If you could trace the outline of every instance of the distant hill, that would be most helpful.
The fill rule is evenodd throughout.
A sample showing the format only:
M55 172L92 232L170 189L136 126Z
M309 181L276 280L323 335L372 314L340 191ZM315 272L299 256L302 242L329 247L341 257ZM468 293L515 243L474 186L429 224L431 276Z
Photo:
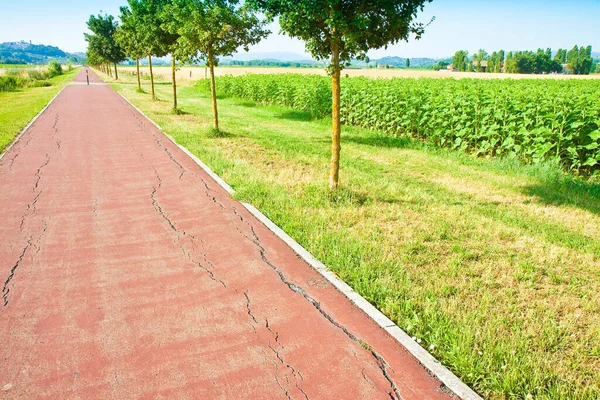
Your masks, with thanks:
M0 64L45 64L52 60L57 60L63 63L82 63L85 59L85 53L75 53L71 54L63 51L57 47L38 44L33 44L29 42L22 41L18 42L6 42L0 44Z

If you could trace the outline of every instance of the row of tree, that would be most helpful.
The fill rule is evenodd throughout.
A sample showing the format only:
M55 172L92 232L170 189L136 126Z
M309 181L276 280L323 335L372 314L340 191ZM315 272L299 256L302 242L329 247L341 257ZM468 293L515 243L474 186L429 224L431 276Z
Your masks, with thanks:
M470 58L468 52L463 50L457 51L452 59L453 68L459 71L470 71L494 73L500 73L545 74L566 72L578 75L587 75L596 70L592 56L592 46L582 47L575 46L570 50L560 49L553 55L551 48L539 49L535 52L529 51L506 52L502 50L488 54L485 50L481 49Z
M305 41L308 52L317 60L328 60L328 72L332 78L332 154L330 166L330 189L336 189L339 181L341 123L340 112L340 72L354 59L365 60L367 51L408 39L413 34L418 40L424 32L425 25L414 21L419 13L430 0L356 0L349 2L337 0L220 0L128 0L128 5L120 8L120 26L111 15L91 16L87 25L92 34L87 34L89 63L110 72L113 63L115 75L118 79L116 64L127 57L138 61L138 86L141 90L139 78L139 58L148 57L153 99L155 98L151 56L161 57L170 54L172 59L173 107L177 108L176 84L175 79L176 62L188 62L202 60L210 70L212 99L215 130L219 127L214 71L220 57L229 56L240 48L247 49L271 33L264 27L277 16L282 31L288 35Z

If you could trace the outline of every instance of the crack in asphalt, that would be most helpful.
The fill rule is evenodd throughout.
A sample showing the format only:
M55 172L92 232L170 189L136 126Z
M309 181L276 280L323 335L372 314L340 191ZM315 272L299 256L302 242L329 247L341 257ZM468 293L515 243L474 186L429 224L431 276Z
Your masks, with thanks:
M95 227L98 228L100 227L98 219L99 219L98 212L98 198L95 197L93 201L92 208L93 218Z
M238 231L254 244L259 250L263 262L273 269L279 276L282 282L291 290L303 296L324 317L333 325L344 332L348 337L370 352L377 362L377 364L383 375L390 384L392 391L388 393L392 399L401 399L397 386L387 371L388 365L386 361L367 343L363 341L350 332L347 328L336 321L323 309L318 301L312 297L301 287L288 280L280 269L270 261L266 255L266 250L262 245L252 225L233 207L233 211L249 228L252 233L253 239L238 229Z
M279 344L279 332L277 331L273 332L269 325L268 319L265 318L265 326L268 331L274 336L275 340L275 342ZM282 348L284 347L280 344L280 345Z
M284 393L286 397L288 400L292 400L292 399L287 389L283 387L281 383L279 381L277 374L278 370L278 366L276 362L275 365L276 373L274 377L277 384ZM289 382L288 380L288 384L289 386ZM287 376L286 379L287 381Z
M292 366L284 360L283 356L273 347L269 340L268 345L269 349L273 352L280 363L288 369L290 370L294 378L295 387L302 393L307 400L309 400L309 398L305 391L299 386L298 381L298 375L300 378L300 380L304 380L302 374ZM256 317L253 313L250 307L251 303L249 295L247 290L243 293L246 298L246 305L247 313L254 323L258 325L258 321ZM278 345L284 350L284 346L279 343L279 333L272 330L269 325L268 319L265 318L265 327L267 330L274 338L277 345ZM258 334L254 325L250 324L253 327L255 334L259 335ZM288 382L289 385L289 379Z
M181 235L194 239L194 236L189 234L184 230L179 230L174 223L165 212L156 198L156 193L162 186L162 180L157 170L153 166L158 182L158 186L153 186L153 190L150 196L154 207L161 216L167 223L172 230L176 233L177 237L176 243L181 241ZM206 267L200 262L193 257L191 253L184 248L180 243L179 246L184 255L193 263L200 268L205 271L212 280L219 283L224 287L227 288L226 283L216 277L213 271Z
M205 188L204 193L212 202L218 205L221 209L225 209L222 203L219 202L216 197L210 194L213 190L203 178L192 171L188 171L181 163L176 160L173 154L163 142L161 136L156 134L153 129L147 130L147 126L146 122L147 118L142 115L127 102L121 98L121 102L130 112L136 121L142 132L149 132L153 137L157 145L167 154L169 158L180 170L179 180L183 180L184 173L192 174L191 175L199 180Z
M14 278L17 269L21 263L28 249L32 247L36 249L34 255L38 255L41 250L41 241L49 226L45 218L41 217L43 228L35 241L33 235L29 234L26 244L17 260L11 269L2 289L4 303L3 307L7 307L10 289L9 285ZM27 219L37 215L37 204L43 192L39 187L43 176L43 170L51 161L50 153L46 153L44 162L37 170L35 174L36 179L32 191L37 193L33 200L27 204L25 214L22 216L18 231L23 232L25 228L25 223ZM53 138L60 132L57 126L60 116L56 114L52 128L54 131ZM29 144L34 137L31 133L25 143L18 151L23 151ZM14 163L20 152L16 152L15 156L11 160L10 167L11 171ZM57 150L60 150L60 141L57 139Z
M32 246L32 241L31 237L27 240L27 245L23 249L18 259L11 269L9 275L5 281L2 292L3 294L3 298L4 302L3 306L6 307L8 304L8 298L10 290L8 286L12 280L14 276L16 269L18 268L30 246Z
M346 336L364 348L368 350L377 362L377 366L390 385L391 391L387 393L392 399L401 400L396 384L387 371L388 364L373 348L353 334L345 327L336 321L321 307L320 303L313 298L301 287L288 280L280 269L270 261L266 255L266 250L262 245L252 225L238 212L236 208L232 206L232 211L243 223L247 225L252 233L253 238L249 237L239 227L235 228L259 249L262 261L277 273L284 284L291 290L301 295L330 323L344 332ZM177 165L181 172L178 179L182 180L186 172L199 179L204 187L204 193L210 200L224 210L224 205L210 192L214 192L203 178L192 172L186 170L181 163L176 160L172 153L154 131L150 128L150 132L154 138L157 145L165 151L171 161ZM162 186L162 181L155 167L153 166L158 182L158 186L153 186L151 197L154 207L177 235L177 240L181 240L181 235L197 239L183 230L179 230L160 205L156 197L157 192ZM189 260L208 273L209 277L213 280L220 283L227 289L225 282L217 278L214 273L199 262L182 246L179 247ZM123 100L122 102L130 111L135 118L142 131L147 131L147 125L136 110ZM297 374L303 380L301 373L285 362L277 350L269 343L269 347L275 354L280 363L290 369L295 379ZM246 289L245 293L247 314L258 325L258 321L250 309L250 298ZM291 398L288 391L283 387L275 375L275 380L287 397ZM279 344L279 333L274 333L275 342ZM296 381L296 386L308 400L307 394L300 388ZM214 268L213 264L207 259L207 255L203 254L205 261ZM265 328L273 334L267 319Z
M250 299L248 294L248 290L247 289L244 293L244 295L246 299L246 303L247 313L251 318L254 322L254 323L258 324L258 322L256 318L253 314L250 308Z
M40 181L42 177L42 169L48 165L50 161L50 157L48 153L46 153L46 160L43 165L37 169L35 176L37 177L33 190L34 191L38 188Z

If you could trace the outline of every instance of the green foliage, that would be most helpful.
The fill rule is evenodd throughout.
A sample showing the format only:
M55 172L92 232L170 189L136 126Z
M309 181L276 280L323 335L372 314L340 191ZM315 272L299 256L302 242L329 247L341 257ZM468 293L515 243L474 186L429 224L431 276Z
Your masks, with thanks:
M55 60L51 60L48 65L48 70L51 78L52 77L62 75L63 73L62 65L57 61Z
M173 2L170 0L128 0L129 8L125 7L121 7L121 15L126 17L124 24L127 38L121 38L121 41L128 41L129 50L135 52L134 57L141 54L162 57L172 52L172 48L177 40L178 36L166 28L165 24L171 20L167 11Z
M507 57L505 67L507 73L536 74L546 74L554 72L562 72L563 69L560 61L551 57L551 49L549 48L545 50L539 48L536 52L528 51L510 52Z
M567 53L567 68L570 73L577 75L588 75L591 71L592 66L593 62L591 54L592 52L592 46L582 47L574 46L574 48Z
M177 48L178 59L189 61L200 59L205 60L207 65L217 66L219 56L228 56L241 47L247 51L249 46L257 43L271 32L264 28L267 21L260 19L247 4L239 5L235 1L219 0L176 0L164 11L173 17L165 23L165 27L169 32L179 35L177 42Z
M470 68L468 57L468 52L464 50L460 50L455 53L455 54L452 59L452 64L454 68L458 71L463 72L468 71Z
M253 0L252 2L272 16L278 16L282 32L305 41L307 50L317 59L329 59L334 49L339 50L339 60L343 63L349 63L352 58L364 59L369 50L383 47L408 39L410 34L414 34L418 40L424 32L424 24L412 22L429 0L389 0L371 1L367 0L357 1L325 0ZM332 67L338 68L337 64Z
M591 45L585 48L576 46L569 52L563 49L559 49L553 59L551 48L539 49L535 52L531 51L524 51L510 52L505 56L504 50L493 52L490 56L485 50L481 49L474 55L470 63L468 59L468 52L462 50L456 52L452 60L454 68L459 71L472 71L473 69L479 72L483 71L482 61L487 61L486 72L495 73L504 72L509 73L532 74L541 74L558 73L563 72L563 64L567 64L567 69L570 73L577 74L588 74L594 71L594 61L591 56L592 50Z
M441 147L457 149L480 156L498 156L518 159L526 163L556 162L566 169L586 173L594 173L600 167L600 81L592 80L525 80L415 79L376 80L365 78L346 78L342 87L341 118L345 124L365 127L383 132L389 135L416 138ZM260 103L286 106L318 116L325 116L331 112L330 83L327 77L284 74L280 75L248 75L236 77L228 76L216 79L221 94L253 100Z
M559 49L556 53L554 59L556 61L560 63L561 64L565 64L567 61L567 50L565 49Z
M115 35L118 26L117 22L112 15L99 15L97 16L91 15L87 23L88 28L93 34L84 33L85 39L88 43L88 59L95 60L102 60L113 63L117 63L123 61L125 57L123 50L117 42ZM95 65L90 60L90 64Z
M482 60L483 61L484 61L488 59L488 53L483 49L479 49L477 53L473 55L473 62L476 72L483 72Z
M437 71L438 70L446 70L450 63L443 60L439 60L435 65L433 65L432 69Z
M17 89L18 87L18 82L16 76L12 76L8 75L10 76L0 76L0 92L4 92L13 91Z
M48 80L57 76L62 75L62 69L60 63L53 60L46 69L32 69L28 70L22 69L14 69L7 71L5 76L0 76L0 92L12 92L23 88L52 86ZM61 73L57 73L58 68L60 68Z
M123 50L127 56L133 59L139 59L149 55L145 49L144 42L143 27L138 18L134 15L129 7L121 5L119 18L121 23L115 34L115 39L117 43Z

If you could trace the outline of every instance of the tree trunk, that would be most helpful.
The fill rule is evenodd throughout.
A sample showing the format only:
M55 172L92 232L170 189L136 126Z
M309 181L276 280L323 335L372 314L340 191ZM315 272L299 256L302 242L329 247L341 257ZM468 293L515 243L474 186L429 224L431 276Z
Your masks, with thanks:
M141 91L141 82L140 78L139 63L139 59L136 59L137 78L138 86L138 90Z
M340 76L341 74L339 58L339 48L336 46L332 46L332 66L333 70L332 77L332 153L330 167L330 178L329 185L331 190L337 189L339 182L339 166L341 146L340 140L341 138L341 128L340 107L341 95Z
M175 58L172 58L172 79L173 99L173 106L176 111L177 108L177 97L176 78L176 67Z
M156 100L155 93L154 85L153 74L151 57L149 54L148 58L150 74L151 86L152 100Z
M118 73L117 68L117 64L115 61L114 65L115 79L118 80Z
M213 108L214 122L214 126L217 131L219 130L218 117L217 101L216 94L216 89L214 71L214 54L210 50L208 56L209 70L210 68L211 86L212 100Z
M112 78L113 74L112 76L112 71L110 67L110 62L107 62L107 69L108 73Z

